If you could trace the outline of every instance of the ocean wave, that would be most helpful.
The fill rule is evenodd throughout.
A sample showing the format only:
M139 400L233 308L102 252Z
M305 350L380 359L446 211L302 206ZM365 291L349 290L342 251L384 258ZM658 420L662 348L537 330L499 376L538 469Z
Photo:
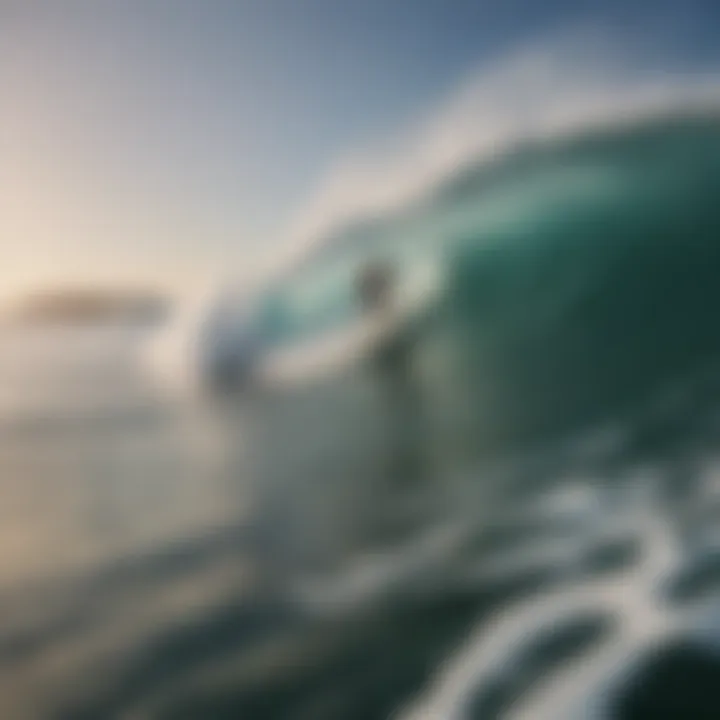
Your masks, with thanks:
M220 360L247 359L248 346L263 369L278 368L298 382L311 373L333 372L356 361L365 351L354 281L359 268L379 257L397 268L396 293L407 311L430 315L425 347L442 348L454 365L438 371L438 382L464 396L488 447L502 448L506 441L531 438L632 409L668 382L676 381L711 360L720 349L715 319L720 301L717 190L720 173L720 83L713 67L691 72L665 58L661 64L603 36L577 34L525 47L488 65L449 96L442 109L376 152L364 153L331 173L282 249L274 245L262 279L238 295L216 288L216 298L194 309L160 344L165 375L197 381Z
M425 273L428 291L416 294L416 301L433 306L436 330L442 328L446 342L462 345L467 382L478 401L475 406L494 427L496 437L532 433L557 425L576 423L598 413L625 410L666 383L703 365L720 350L716 319L720 306L717 186L720 179L720 128L717 114L686 112L523 147L491 164L484 162L466 168L441 184L423 202L373 222L351 227L261 299L255 322L268 347L278 352L342 330L358 320L359 310L354 297L354 274L362 264L379 257L396 264L401 295Z

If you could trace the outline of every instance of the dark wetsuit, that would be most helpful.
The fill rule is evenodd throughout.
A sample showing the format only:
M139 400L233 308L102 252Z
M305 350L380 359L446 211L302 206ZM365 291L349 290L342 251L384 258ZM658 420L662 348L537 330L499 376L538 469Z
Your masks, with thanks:
M422 438L422 412L420 391L413 366L413 361L417 337L416 328L406 325L382 337L376 346L370 360L372 372L377 379L390 424L389 433L389 447L387 471L391 482L395 484L411 484L416 481L423 471L421 452Z

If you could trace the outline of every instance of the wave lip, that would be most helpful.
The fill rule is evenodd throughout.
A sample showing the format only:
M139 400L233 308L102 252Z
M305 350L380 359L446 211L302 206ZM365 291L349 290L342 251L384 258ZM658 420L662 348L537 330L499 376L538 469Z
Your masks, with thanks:
M677 53L630 38L619 37L594 30L575 29L531 42L495 58L459 84L435 110L375 148L364 149L332 168L292 227L280 252L275 247L264 265L273 275L291 273L321 249L332 246L349 226L369 225L424 199L449 178L470 166L492 163L518 146L545 141L562 140L575 135L600 132L608 128L645 122L661 116L718 109L720 98L720 79L716 66L700 67L691 73Z

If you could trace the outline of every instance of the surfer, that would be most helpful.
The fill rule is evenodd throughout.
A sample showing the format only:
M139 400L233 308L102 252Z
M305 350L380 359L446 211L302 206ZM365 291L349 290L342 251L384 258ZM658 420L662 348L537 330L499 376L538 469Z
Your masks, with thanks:
M420 394L413 367L416 338L410 323L404 320L399 310L395 290L395 274L392 265L379 261L374 261L361 268L357 278L357 292L365 317L375 325L376 332L370 356L371 373L376 379L391 425L388 439L390 443L387 471L393 485L413 484L421 475L423 468L420 450L421 439L421 409Z

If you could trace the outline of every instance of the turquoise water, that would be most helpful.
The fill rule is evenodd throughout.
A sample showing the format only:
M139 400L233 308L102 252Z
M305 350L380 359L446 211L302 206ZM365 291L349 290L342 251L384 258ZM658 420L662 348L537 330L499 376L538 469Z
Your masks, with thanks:
M489 417L504 419L496 431L504 437L527 436L555 426L568 426L633 404L665 382L692 371L720 347L715 317L720 303L717 269L720 259L717 189L720 178L720 132L716 118L708 115L658 119L519 148L497 160L465 168L401 210L341 229L263 299L257 320L260 332L272 346L287 346L338 330L352 322L358 312L352 279L363 262L380 257L396 264L400 291L428 275L435 292L427 301L444 335L456 327L458 341L478 352L476 390Z

